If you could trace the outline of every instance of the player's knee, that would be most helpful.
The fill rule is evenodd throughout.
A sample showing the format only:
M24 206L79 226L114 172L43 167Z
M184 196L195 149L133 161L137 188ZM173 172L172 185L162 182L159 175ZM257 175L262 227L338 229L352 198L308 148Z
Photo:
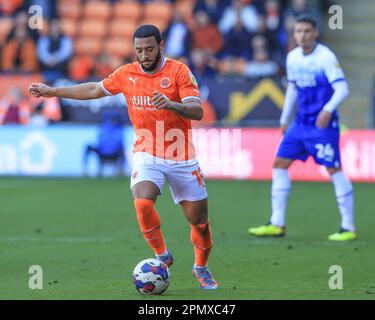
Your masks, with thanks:
M207 212L202 212L200 215L191 217L191 216L188 218L190 225L195 227L197 228L201 228L201 226L209 224L208 223L208 216Z
M340 169L342 168L327 168L329 167L326 168L329 175L331 176L336 173L342 170Z
M196 231L201 234L207 234L209 231L209 223L207 220L205 223L201 223L193 224L190 225L192 230L195 231Z
M149 199L155 202L158 195L160 191L157 185L150 181L143 181L136 183L132 188L132 193L134 198L137 199Z
M274 160L273 167L274 168L283 169L287 169L289 167L290 163L290 161L285 159L277 158Z

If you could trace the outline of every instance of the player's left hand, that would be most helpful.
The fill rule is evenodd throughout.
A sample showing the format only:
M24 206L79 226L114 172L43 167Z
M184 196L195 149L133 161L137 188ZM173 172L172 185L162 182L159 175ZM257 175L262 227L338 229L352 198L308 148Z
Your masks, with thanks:
M156 108L159 109L167 109L172 110L174 106L173 102L167 97L164 95L156 91L154 91L152 101Z
M319 128L323 129L327 127L330 122L332 115L333 114L327 111L323 110L319 113L317 120L316 121L316 126Z

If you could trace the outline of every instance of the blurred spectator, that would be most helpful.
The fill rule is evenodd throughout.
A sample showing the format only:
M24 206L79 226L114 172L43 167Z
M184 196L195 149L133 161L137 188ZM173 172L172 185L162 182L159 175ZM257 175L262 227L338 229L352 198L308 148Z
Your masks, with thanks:
M29 35L26 28L21 27L17 27L13 35L6 42L3 48L1 63L2 61L2 70L5 72L17 72L30 73L38 71L38 61L36 53L36 47L35 42Z
M222 36L216 25L211 22L208 15L204 11L200 11L195 14L196 24L195 30L193 32L193 48L197 48L206 50L210 53L215 54L219 53L223 49L224 41Z
M264 16L259 17L259 33L263 35L267 40L267 49L269 54L271 58L281 64L284 64L285 56L287 52L287 44L282 38L283 33L285 34L283 23L283 19L281 9L280 0L266 0L264 5L265 7L265 11Z
M37 51L44 79L48 82L53 82L60 78L64 77L67 73L67 68L69 60L73 54L73 43L71 39L62 33L58 20L52 20L50 24L48 34L39 38L37 46Z
M295 20L295 17L290 15L291 16L286 17L284 23L284 28L280 34L279 37L279 41L281 45L284 50L284 52L288 52L295 48L296 44L293 33Z
M265 5L265 25L268 30L273 30L271 31L278 30L280 27L281 23L280 8L279 1L277 0L266 0Z
M35 41L37 41L39 37L39 34L37 30L30 29L28 25L28 21L29 17L27 12L25 11L20 11L15 14L14 20L14 24L12 28L6 37L6 41L4 42L7 42L13 38L15 37L16 30L23 29L26 31L27 35L33 39Z
M217 24L221 17L223 13L225 8L230 4L230 0L198 0L195 5L194 8L193 12L194 14L200 11L203 11L207 13L210 19L213 23Z
M283 50L280 50L279 35L282 28L283 27L281 9L279 0L266 0L265 5L265 12L264 17L261 21L260 31L264 34L268 41L269 45L269 49L273 52L283 52Z
M56 122L61 120L61 111L59 99L55 97L51 98L41 98L37 100L38 104L35 108L31 100L23 94L22 90L17 86L11 87L6 95L0 99L0 124L20 124L25 125L29 124L32 117L36 109L40 112L43 117L49 122Z
M30 102L26 100L21 90L18 86L11 87L6 95L0 99L0 125L7 124L25 124L28 122L31 111L31 106Z
M256 49L252 60L246 64L243 70L242 75L252 78L259 77L269 77L277 74L278 70L278 66L276 62L270 60L268 52L264 49Z
M166 46L165 51L166 55L172 58L183 56L188 56L189 44L191 41L191 36L189 32L188 28L181 15L180 11L174 11L173 18L170 24L164 33L163 36L166 42Z
M212 77L214 76L216 72L214 66L215 62L215 58L213 56L201 49L193 49L190 55L191 63L190 68L195 77L199 80L203 78Z
M98 157L100 165L98 174L102 175L103 168L106 162L113 162L116 166L118 174L122 174L125 162L124 150L123 131L121 114L109 112L103 115L103 120L99 132L97 144L87 146L84 153L83 163L85 173L87 173L87 167L90 153L95 153Z
M257 34L251 38L249 52L252 52L251 56L245 57L232 56L228 56L220 61L218 64L218 69L220 73L226 76L241 76L254 77L265 76L267 73L271 75L278 71L278 64L270 58L268 50L268 46L267 39L261 34Z
M14 15L17 11L19 9L20 9L23 3L23 0L1 0L0 3L0 16L10 16Z
M68 63L73 54L73 43L70 38L62 33L58 20L52 20L49 27L49 31L47 35L40 37L37 44L37 52L41 67L41 69L44 79L48 82L53 82L67 74L67 69Z
M251 46L253 51L259 50L262 49L267 49L267 40L263 35L259 34L257 35L255 35L251 40Z
M246 30L251 33L257 31L258 25L258 17L256 7L250 4L244 4L245 0L232 0L232 4L224 10L224 12L219 22L219 27L220 31L224 34L228 33L231 29L235 27L238 19L240 19Z
M309 14L313 16L316 20L317 21L318 29L321 29L320 16L319 11L314 8L310 8L308 5L307 0L291 0L291 2L285 11L285 20L286 20L291 17L295 18L296 17L301 14Z
M242 57L246 59L250 58L252 55L250 43L251 38L251 34L246 30L241 20L238 16L234 27L225 35L225 49L222 57L234 56L235 57Z

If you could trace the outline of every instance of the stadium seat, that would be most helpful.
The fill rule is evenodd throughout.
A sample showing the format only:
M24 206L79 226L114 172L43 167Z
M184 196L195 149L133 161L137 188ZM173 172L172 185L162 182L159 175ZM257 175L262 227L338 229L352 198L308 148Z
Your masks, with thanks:
M65 4L74 5L81 5L81 0L59 0L57 1L58 3L58 7L60 6L64 6L64 4L67 5Z
M173 6L169 3L165 2L147 2L144 6L144 13L145 19L155 19L166 20L167 24L170 20L172 15L173 10Z
M142 14L142 7L139 2L136 1L132 2L134 1L130 2L118 2L113 5L113 8L114 18L117 19L119 18L133 21L134 22L138 22Z
M83 10L83 14L85 18L92 19L101 19L105 20L109 18L111 14L112 8L111 4L109 2L105 1L89 1L84 5Z
M13 26L13 18L3 17L1 18L0 19L0 43L4 43L3 42L12 28Z
M123 38L111 38L106 41L105 46L105 52L111 56L118 57L125 57L131 55L134 51L133 44L131 39L124 40Z
M70 0L66 1L59 1L58 6L58 14L59 18L68 18L77 19L81 16L82 6L81 6L79 1L75 1Z
M74 37L76 35L77 31L77 23L75 19L61 19L60 22L62 30L66 36Z
M58 0L58 4L61 5L64 3L69 3L80 4L81 2L81 0Z
M91 37L98 37L100 38L107 34L108 23L103 23L103 19L85 19L80 22L79 29L79 34L80 36Z
M121 19L117 19L110 22L109 31L110 37L120 37L126 39L128 38L131 39L136 28L138 24L136 22L132 20Z
M99 54L103 47L103 43L102 39L98 38L93 38L81 37L75 40L75 53L79 55L87 55L87 54L91 55L95 55L95 56Z
M158 18L154 18L151 17L143 19L141 23L139 24L151 24L157 26L161 32L164 32L168 26L169 24L169 20L162 19Z

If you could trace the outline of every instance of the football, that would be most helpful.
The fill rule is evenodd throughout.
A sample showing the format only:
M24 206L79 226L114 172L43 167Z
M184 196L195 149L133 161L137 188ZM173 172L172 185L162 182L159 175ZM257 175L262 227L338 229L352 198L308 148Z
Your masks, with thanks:
M159 295L166 291L169 285L170 279L170 273L169 269L167 265L161 261L153 258L149 258L151 259L146 259L138 263L134 269L132 277L134 286L138 292L144 295Z

